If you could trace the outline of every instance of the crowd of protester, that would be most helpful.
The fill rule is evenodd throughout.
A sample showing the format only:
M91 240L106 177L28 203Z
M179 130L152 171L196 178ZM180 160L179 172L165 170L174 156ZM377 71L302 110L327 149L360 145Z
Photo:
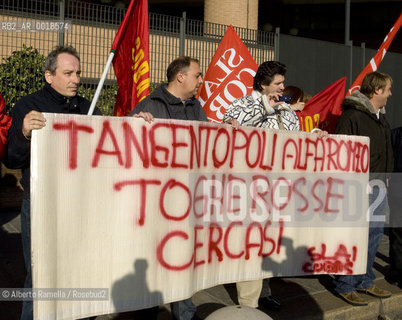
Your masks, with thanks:
M21 211L21 225L23 252L27 274L25 284L25 288L32 288L30 248L30 147L32 130L41 130L47 123L43 112L58 113L87 114L90 106L89 101L77 95L81 72L79 55L74 48L61 46L49 53L44 66L45 88L20 99L11 112L12 123L8 133L7 147L3 160L7 167L21 169L24 194ZM386 188L390 185L390 199L392 226L390 230L390 267L389 282L402 286L402 231L399 212L402 204L398 194L400 190L398 176L393 180L392 171L402 172L402 127L391 130L384 113L387 100L391 95L392 78L385 73L373 72L365 76L360 89L345 99L342 104L343 112L336 127L336 133L370 137L370 179L380 179ZM252 93L236 100L229 106L224 116L224 122L237 129L241 126L248 126L270 129L300 131L300 126L296 112L301 111L311 96L294 86L285 87L286 65L276 61L266 61L259 66L254 78ZM198 60L190 57L178 57L171 62L167 70L167 84L162 84L136 106L130 115L152 123L156 118L201 121L208 121L200 102L195 97L202 82L202 74ZM373 263L384 231L384 224L370 222L366 273L362 275L338 275L334 277L334 287L340 298L353 305L360 306L369 304L361 293L369 294L381 298L391 297L391 292L377 287L374 283ZM249 307L276 310L280 309L280 302L272 296L268 280L241 281L236 284L239 304ZM170 304L173 319L188 320L196 318L196 308L191 298ZM157 319L158 307L138 311L135 315L136 319ZM21 320L33 319L33 308L32 301L24 301ZM376 206L374 214L385 214L388 209L388 201L386 196L378 207ZM369 204L372 204L381 190L376 185L369 196ZM315 131L318 138L325 138L328 133L319 129ZM284 95L290 95L290 100L287 104L279 99ZM100 115L100 111L95 108L95 115Z

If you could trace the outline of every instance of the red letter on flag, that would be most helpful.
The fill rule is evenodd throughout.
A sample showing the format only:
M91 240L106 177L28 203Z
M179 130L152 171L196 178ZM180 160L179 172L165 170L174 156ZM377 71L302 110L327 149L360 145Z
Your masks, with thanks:
M113 41L112 48L116 53L113 63L115 73L119 88L114 109L114 115L121 116L125 116L143 99L150 94L149 50L148 0L131 0L129 7Z
M235 99L242 97L251 93L253 88L253 79L258 67L250 53L237 34L232 26L229 26L223 38L212 59L204 78L204 81L199 90L197 97L204 109L209 121L220 123L227 108Z

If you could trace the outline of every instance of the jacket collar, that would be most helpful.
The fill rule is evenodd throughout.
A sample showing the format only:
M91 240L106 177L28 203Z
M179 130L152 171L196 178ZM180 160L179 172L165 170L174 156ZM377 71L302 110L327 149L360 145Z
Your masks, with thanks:
M68 103L73 99L77 96L71 97L66 97L61 94L54 89L53 89L49 83L45 82L45 84L44 88L58 104L61 104Z
M151 98L158 99L165 101L168 104L177 104L181 103L181 100L170 93L167 89L167 84L162 83L161 85L154 90L151 94Z
M351 95L345 98L344 103L344 104L348 105L352 105L356 107L358 109L376 115L377 113L372 104L367 96L363 94L359 91L354 91ZM385 108L383 107L384 108L380 108L380 113L386 114L385 113Z
M156 89L154 91L151 95L153 98L157 98L162 100L166 102L167 104L172 105L182 105L182 103L181 99L171 94L167 89L167 84L163 83ZM193 105L194 103L195 98L190 98L185 101L186 106L187 105Z

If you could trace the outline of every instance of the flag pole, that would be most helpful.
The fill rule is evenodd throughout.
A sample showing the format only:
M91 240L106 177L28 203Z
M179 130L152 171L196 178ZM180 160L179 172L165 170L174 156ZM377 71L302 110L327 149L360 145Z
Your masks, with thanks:
M361 84L364 77L369 73L377 70L383 59L388 49L396 34L402 25L402 12L395 23L386 36L377 52L376 53L369 62L360 73L349 88L346 93L345 97L351 95L355 90L359 90Z
M109 56L102 75L98 85L94 96L91 103L88 113L88 115L92 115L99 97L100 93L100 92L102 88L111 64L112 63L115 52L115 51L116 50L112 49Z

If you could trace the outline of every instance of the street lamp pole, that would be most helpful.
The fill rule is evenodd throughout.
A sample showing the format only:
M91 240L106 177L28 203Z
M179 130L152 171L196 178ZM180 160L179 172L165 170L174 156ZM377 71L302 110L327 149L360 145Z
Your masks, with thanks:
M345 45L349 45L350 37L350 6L351 0L346 0L345 9Z

